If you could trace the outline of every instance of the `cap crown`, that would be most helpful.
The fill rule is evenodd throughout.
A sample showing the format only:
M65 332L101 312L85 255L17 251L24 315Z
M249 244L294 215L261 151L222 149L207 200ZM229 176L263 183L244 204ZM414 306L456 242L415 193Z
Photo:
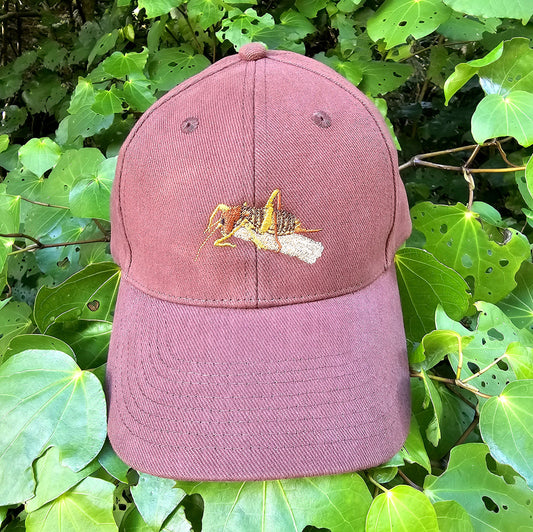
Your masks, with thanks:
M232 307L261 307L317 300L353 292L371 283L391 265L396 250L412 231L405 191L399 176L396 150L379 110L356 87L331 68L311 58L290 51L268 50L265 57L247 61L239 54L227 56L174 88L147 110L129 134L120 151L111 200L111 253L130 283L152 296L185 304Z

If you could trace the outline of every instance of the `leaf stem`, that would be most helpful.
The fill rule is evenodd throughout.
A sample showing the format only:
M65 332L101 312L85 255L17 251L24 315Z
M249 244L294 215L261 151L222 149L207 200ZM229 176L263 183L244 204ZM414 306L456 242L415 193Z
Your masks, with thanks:
M19 197L20 199L27 202L38 205L43 206L61 209L64 209L69 210L69 207L51 204L33 200L20 196Z
M408 478L405 474L401 469L398 469L398 474L412 487L420 491L423 491L423 488L418 485Z
M491 363L484 368L473 374L462 381L464 383L465 383L479 376L495 365L508 355L505 353L496 359Z
M446 378L426 373L427 377L433 380L436 380L445 383L453 384L460 387L465 389L479 396L486 398L490 398L491 396L479 391L478 389L470 385L459 379ZM411 372L410 376L413 377L424 378L423 373Z
M390 491L389 490L376 481L367 471L366 473L367 477L369 481L377 487L384 492Z

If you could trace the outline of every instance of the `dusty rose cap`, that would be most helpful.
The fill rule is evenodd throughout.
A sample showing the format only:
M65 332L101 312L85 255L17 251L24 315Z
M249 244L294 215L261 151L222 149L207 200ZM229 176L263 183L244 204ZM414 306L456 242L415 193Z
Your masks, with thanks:
M399 174L395 147L378 110L355 86L323 63L292 51L268 50L260 43L249 43L178 85L145 112L121 147L112 194L112 255L122 270L107 367L109 439L115 451L129 466L152 475L189 480L262 480L353 472L385 462L399 450L406 439L410 418L410 393L406 345L393 256L412 230L406 196Z

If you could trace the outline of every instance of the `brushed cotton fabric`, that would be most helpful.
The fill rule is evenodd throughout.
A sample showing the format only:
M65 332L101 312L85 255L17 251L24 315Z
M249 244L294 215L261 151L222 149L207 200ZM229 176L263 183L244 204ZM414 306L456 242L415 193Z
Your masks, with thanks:
M120 149L111 198L111 253L122 271L109 349L105 388L108 399L108 429L111 445L126 464L151 475L188 480L260 480L331 474L360 470L383 463L397 452L407 437L410 417L409 373L405 338L393 254L412 231L405 189L399 175L396 150L384 121L374 104L352 84L326 64L292 51L268 50L260 43L248 43L175 87L143 113ZM268 198L285 227L320 230L283 236L294 246L309 244L313 260L302 250L275 252L275 238L260 232L259 221L269 219ZM256 220L229 237L229 213L253 212ZM225 236L234 247L213 245ZM269 242L270 249L261 249L260 242Z

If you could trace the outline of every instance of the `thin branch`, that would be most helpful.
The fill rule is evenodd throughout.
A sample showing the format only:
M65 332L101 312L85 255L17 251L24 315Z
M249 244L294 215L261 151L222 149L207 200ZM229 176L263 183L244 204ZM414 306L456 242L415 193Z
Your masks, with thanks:
M9 12L2 15L0 15L0 22L11 18L33 17L41 17L41 13L34 11L24 11L20 12L14 11L13 12Z
M92 218L93 221L101 232L106 236L109 236L109 232L105 229L99 220L95 218Z
M476 411L476 405L471 402L460 393L457 389L457 388L448 383L445 383L445 385L450 392L451 392L471 408Z
M19 249L8 254L9 255L13 255L24 252L31 252L40 249L69 246L100 242L109 242L110 240L109 236L97 239L91 239L79 241L45 244L28 235L20 234L0 234L0 237L7 237L7 238L20 236L18 237L28 238L36 243L21 249Z
M463 364L462 340L462 337L458 335L458 364L456 374L456 380L459 380Z
M507 357L507 354L503 354L488 365L484 368L473 374L461 382L465 383L479 376L484 373L499 362L504 358Z
M473 430L475 429L479 422L479 417L476 412L473 420L470 424L465 431L457 441L454 446L455 447L465 442L468 437Z
M369 481L381 490L385 492L389 491L389 490L376 481L368 472L366 474Z
M423 488L418 485L408 478L405 474L401 469L398 469L398 474L412 487L420 491L423 491Z
M37 239L29 235L22 233L9 233L5 234L0 234L0 237L5 238L24 238L33 241L37 246L41 247L42 243Z
M486 398L493 397L490 395L488 395L480 391L473 386L468 384L461 380L436 376L437 375L426 374L428 378L441 382L446 383L453 384L460 387L465 389L479 396ZM425 376L421 373L412 372L410 375L412 377L424 378Z
M38 205L43 206L61 209L64 209L69 210L69 207L51 204L33 200L20 196L19 197L20 199L27 202Z

